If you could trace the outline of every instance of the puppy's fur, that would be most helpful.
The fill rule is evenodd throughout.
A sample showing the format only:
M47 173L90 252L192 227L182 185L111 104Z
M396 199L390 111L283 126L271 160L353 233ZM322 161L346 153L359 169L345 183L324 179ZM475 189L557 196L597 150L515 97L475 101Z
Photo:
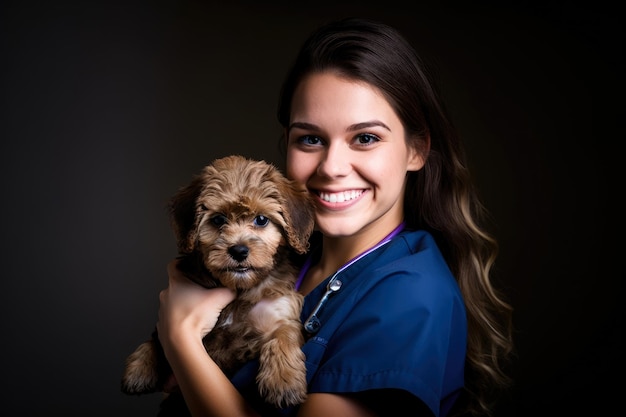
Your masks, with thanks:
M173 196L170 203L170 215L180 255L178 266L188 278L206 287L226 286L238 292L236 298L222 311L214 328L203 340L207 352L229 377L244 363L253 358L259 358L260 368L257 378L260 393L265 400L280 407L298 404L305 400L307 390L305 360L301 347L304 342L300 317L303 298L294 288L297 272L291 261L294 254L305 253L313 229L314 215L312 203L306 190L299 189L270 164L235 155L216 160ZM162 391L172 372L164 356L155 330L150 340L142 344L127 358L122 380L122 391L128 394L138 394Z

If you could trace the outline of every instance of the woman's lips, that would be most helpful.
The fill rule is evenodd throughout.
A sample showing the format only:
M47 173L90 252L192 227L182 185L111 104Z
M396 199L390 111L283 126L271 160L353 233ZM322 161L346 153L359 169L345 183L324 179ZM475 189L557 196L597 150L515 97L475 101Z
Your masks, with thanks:
M355 190L350 190L338 192L328 192L320 191L318 194L319 198L326 202L333 203L341 203L357 199L363 194L364 190L360 189Z
M316 191L315 193L318 197L319 204L323 207L333 209L341 209L350 206L360 199L366 190L364 189L353 189L338 192L320 191Z

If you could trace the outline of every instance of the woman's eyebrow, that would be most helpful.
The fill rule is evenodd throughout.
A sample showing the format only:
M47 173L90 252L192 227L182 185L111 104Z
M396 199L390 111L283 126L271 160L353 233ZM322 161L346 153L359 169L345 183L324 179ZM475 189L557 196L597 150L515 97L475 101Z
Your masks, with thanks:
M377 120L370 121L362 122L348 126L347 131L356 131L376 126L381 127L389 131L392 131L386 124L381 121ZM305 122L294 122L290 124L288 129L289 131L294 128L299 128L305 130L319 130L319 127L317 125Z
M319 130L319 126L310 123L304 122L294 122L289 125L288 130L289 131L294 128L297 128L305 130Z
M374 127L378 126L383 128L389 131L391 131L391 130L386 124L381 121L377 120L370 120L372 121L363 122L354 124L348 127L347 131L355 131L372 127Z

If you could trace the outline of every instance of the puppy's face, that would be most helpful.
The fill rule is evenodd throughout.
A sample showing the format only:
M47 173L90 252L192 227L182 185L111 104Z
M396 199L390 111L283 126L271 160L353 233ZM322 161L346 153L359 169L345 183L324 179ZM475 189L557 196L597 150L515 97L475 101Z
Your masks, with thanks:
M201 251L204 264L210 272L226 286L235 289L246 289L254 286L275 267L274 259L280 245L284 244L283 233L273 217L275 201L263 199L255 195L233 195L230 188L223 196L212 193L201 196L200 201L197 249Z
M210 273L224 285L233 289L247 289L253 287L276 267L276 256L282 245L302 254L306 250L314 219L313 206L307 192L288 180L273 166L263 161L250 160L240 156L231 156L213 161L186 187L180 190L172 199L171 214L180 252L185 253L199 252L203 263Z

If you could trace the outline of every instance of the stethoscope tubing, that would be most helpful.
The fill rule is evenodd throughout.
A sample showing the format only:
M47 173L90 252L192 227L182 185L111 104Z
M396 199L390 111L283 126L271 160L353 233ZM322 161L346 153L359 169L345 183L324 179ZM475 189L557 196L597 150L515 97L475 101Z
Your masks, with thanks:
M363 258L391 241L391 236L388 239L384 240L375 246L364 252L343 266L333 274L328 283L325 292L307 319L304 323L304 328L307 333L314 334L318 332L321 327L321 322L318 315L324 305L330 297L332 295L340 290L344 282L338 279L339 274Z

